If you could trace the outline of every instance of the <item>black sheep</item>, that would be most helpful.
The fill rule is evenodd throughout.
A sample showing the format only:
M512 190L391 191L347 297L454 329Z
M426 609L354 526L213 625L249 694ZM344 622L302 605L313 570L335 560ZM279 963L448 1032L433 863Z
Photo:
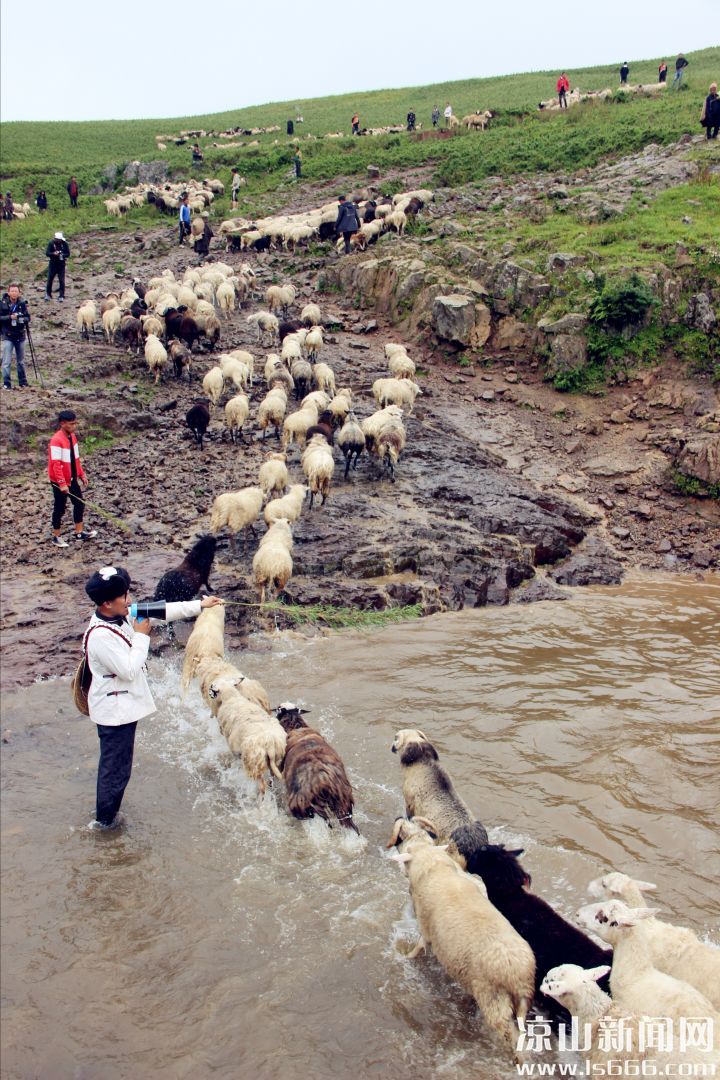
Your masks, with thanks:
M252 242L250 246L252 250L259 252L269 250L271 243L271 238L268 236L262 236Z
M201 330L193 317L185 314L186 309L169 308L165 313L166 336L168 340L172 338L177 338L185 342L188 348L192 350L193 343L202 337Z
M302 322L295 320L287 320L279 322L278 333L279 341L281 344L285 337L292 333L296 332L303 328Z
M533 949L536 959L536 992L541 1008L549 1016L568 1021L569 1014L553 1000L539 993L539 988L546 973L555 966L571 963L587 968L612 964L612 951L595 944L587 935L567 921L544 900L527 890L532 880L517 859L523 849L509 851L503 845L477 844L471 830L465 835L466 830L459 828L451 835L455 846L465 860L467 871L481 877L486 887L489 899ZM598 982L609 993L609 980L606 976Z
M207 405L203 402L198 402L188 410L186 417L186 421L202 450L203 447L203 440L210 422L210 413Z
M366 205L363 220L364 223L369 223L375 220L376 216L376 208L377 204L375 200L369 200Z
M336 233L335 222L321 222L318 232L320 241L326 241L334 239Z
M317 424L313 425L307 430L306 439L307 443L316 434L323 435L330 446L334 446L334 418L332 412L325 410L320 414Z
M424 208L424 202L420 199L414 196L413 196L405 208L405 212L407 216L415 216Z
M165 573L160 579L156 587L153 600L186 601L194 599L204 585L209 592L209 575L215 555L217 541L214 536L204 535L194 545L179 566Z
M142 298L139 297L131 303L130 312L134 318L139 319L143 315L147 313L147 305Z
M143 285L138 279L134 279L132 284L135 291L142 301L145 299L145 294L147 290L147 286Z

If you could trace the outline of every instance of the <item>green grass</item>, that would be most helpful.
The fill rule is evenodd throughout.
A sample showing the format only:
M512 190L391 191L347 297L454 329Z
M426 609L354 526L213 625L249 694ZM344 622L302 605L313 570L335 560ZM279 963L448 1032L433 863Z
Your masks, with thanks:
M380 628L386 625L417 618L423 614L421 604L394 607L378 610L365 610L324 605L290 605L278 601L263 604L263 610L273 610L285 615L296 624L309 623L315 625L322 625L332 629L363 629Z

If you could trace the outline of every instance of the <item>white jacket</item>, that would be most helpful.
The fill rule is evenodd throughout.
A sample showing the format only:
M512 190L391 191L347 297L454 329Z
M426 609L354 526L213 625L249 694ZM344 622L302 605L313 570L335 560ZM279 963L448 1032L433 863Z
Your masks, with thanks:
M85 633L84 642L92 677L88 698L89 717L94 723L109 726L119 726L139 720L155 712L156 708L146 679L145 666L149 649L149 636L136 632L127 619L120 622L100 618L95 612ZM167 603L165 622L197 616L201 610L201 600Z

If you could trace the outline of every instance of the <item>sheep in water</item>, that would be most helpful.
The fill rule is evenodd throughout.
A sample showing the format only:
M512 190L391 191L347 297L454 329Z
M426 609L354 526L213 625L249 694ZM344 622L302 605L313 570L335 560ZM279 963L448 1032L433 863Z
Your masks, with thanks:
M395 857L403 866L409 880L410 893L420 932L420 940L408 957L413 958L423 951L432 951L449 976L475 999L489 1028L512 1054L516 1053L520 1022L524 1022L534 994L535 966L532 950L501 914L492 906L482 885L464 872L442 847L437 847L417 819L410 821L399 818L388 846L400 846L400 852Z
M214 536L204 534L194 545L179 565L163 574L156 587L153 600L180 601L189 601L196 597L203 585L209 592L209 574L215 557L217 542Z
M333 821L358 833L352 818L354 802L352 788L340 756L318 732L308 726L301 717L307 711L287 701L277 708L276 715L287 736L286 751L282 769L288 796L288 808L294 817L301 819L319 816L332 828Z
M242 695L248 700L270 713L271 709L267 692L259 681L248 678L231 663L219 656L207 656L197 658L193 674L198 680L202 697L213 715L217 715L220 703L219 698L210 698L209 689L213 682L221 678L231 678Z
M186 414L186 421L201 449L203 448L203 440L210 422L210 413L207 405L203 402L199 402L192 406Z
M454 830L461 826L470 826L474 824L474 818L468 807L456 791L449 775L440 764L436 749L422 731L411 729L402 729L397 732L391 748L393 753L399 753L402 770L402 788L408 817L418 815L432 822L439 839L444 842L449 840Z
M285 753L286 735L278 720L242 694L233 677L222 677L212 682L208 692L211 699L219 699L220 703L217 716L220 728L227 741L231 752L240 756L246 773L250 779L256 781L261 795L266 791L265 773L269 770L278 780L282 778L280 767Z
M246 541L246 529L254 532L253 523L259 515L263 502L263 491L258 487L249 486L234 492L223 493L216 497L213 503L211 515L211 532L216 535L225 527L229 529L231 550L236 554L236 534L243 531L243 549Z
M182 688L186 690L196 670L198 662L206 657L224 658L224 633L225 611L224 604L203 609L197 618L185 648L181 681Z

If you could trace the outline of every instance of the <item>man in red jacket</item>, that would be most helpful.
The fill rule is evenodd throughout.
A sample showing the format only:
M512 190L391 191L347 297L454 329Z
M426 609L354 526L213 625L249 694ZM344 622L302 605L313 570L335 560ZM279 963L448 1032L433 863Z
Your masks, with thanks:
M59 430L54 434L48 445L48 471L54 497L54 503L52 517L52 544L58 547L68 547L68 543L60 536L62 519L69 497L73 505L74 539L80 542L89 540L97 535L97 530L86 531L83 524L84 506L81 489L87 486L87 479L80 461L78 442L76 434L77 421L76 414L71 410L63 410L58 417Z
M570 86L569 81L565 73L563 72L558 79L556 85L559 102L559 107L567 109L567 102L566 95Z

